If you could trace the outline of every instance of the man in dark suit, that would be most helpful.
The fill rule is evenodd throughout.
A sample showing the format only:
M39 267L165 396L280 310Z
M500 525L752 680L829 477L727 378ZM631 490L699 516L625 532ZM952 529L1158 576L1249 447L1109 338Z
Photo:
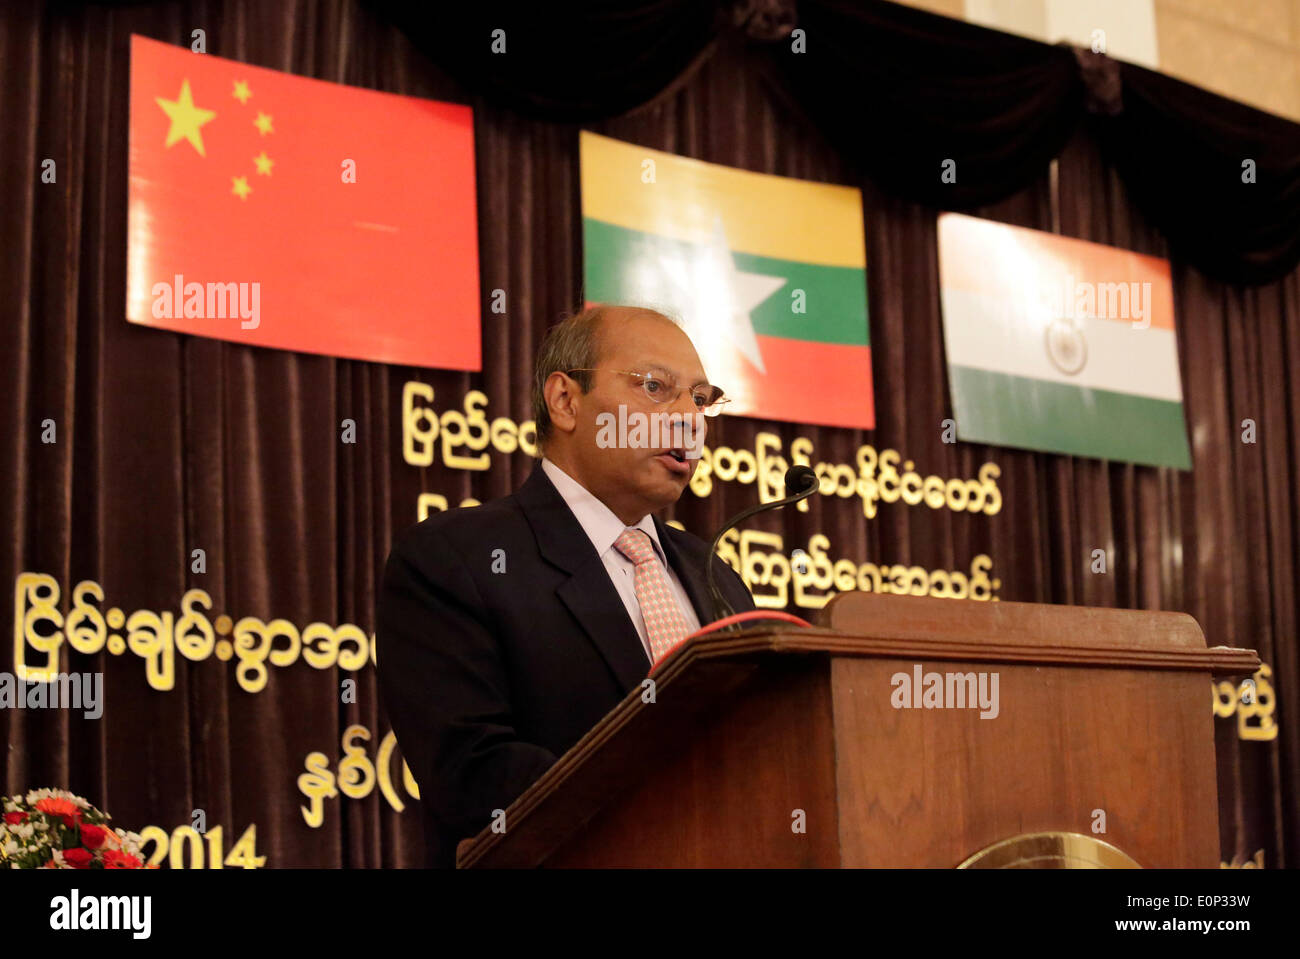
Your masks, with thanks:
M399 745L420 789L431 866L454 867L457 840L476 834L628 694L639 690L652 665L685 636L713 620L705 576L708 545L651 515L679 499L695 469L705 415L717 415L722 392L708 383L691 339L667 316L641 309L595 306L551 329L536 358L533 402L543 460L518 492L480 507L440 512L399 536L389 557L379 602L376 658L379 684ZM609 424L621 414L629 421L667 413L676 423L696 425L675 447L610 442ZM750 593L729 565L714 556L720 588L735 611L755 609Z

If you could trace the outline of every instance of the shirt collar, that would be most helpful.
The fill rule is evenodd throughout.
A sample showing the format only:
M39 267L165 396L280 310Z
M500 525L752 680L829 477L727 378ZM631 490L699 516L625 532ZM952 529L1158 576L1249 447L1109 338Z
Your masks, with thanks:
M543 470L579 522L599 556L603 557L606 551L611 548L627 526L598 498L546 457L541 464ZM651 514L647 513L633 528L642 530L648 534L661 561L667 565L656 527Z

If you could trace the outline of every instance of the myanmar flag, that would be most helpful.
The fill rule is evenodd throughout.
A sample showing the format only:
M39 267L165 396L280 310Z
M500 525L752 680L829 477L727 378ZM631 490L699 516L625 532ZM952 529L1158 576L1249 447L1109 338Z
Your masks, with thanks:
M468 107L347 87L247 65L133 36L131 46L127 318L134 323L254 345L399 364L472 370L480 369L480 319L472 115Z
M758 418L864 429L875 428L866 296L865 255L861 193L856 189L754 173L689 159L584 132L580 140L586 301L649 306L678 319L694 342L709 379L732 399L726 411Z
M1191 469L1179 366L1169 261L1080 240L955 214L942 214L938 224L942 311L950 386L958 437L963 440L1182 469Z

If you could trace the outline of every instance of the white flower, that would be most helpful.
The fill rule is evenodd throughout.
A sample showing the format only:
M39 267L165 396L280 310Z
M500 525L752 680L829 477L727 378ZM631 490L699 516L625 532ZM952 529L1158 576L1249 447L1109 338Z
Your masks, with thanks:
M81 797L66 790L51 790L56 797L66 799L70 801L75 805L83 809L91 808L89 802Z

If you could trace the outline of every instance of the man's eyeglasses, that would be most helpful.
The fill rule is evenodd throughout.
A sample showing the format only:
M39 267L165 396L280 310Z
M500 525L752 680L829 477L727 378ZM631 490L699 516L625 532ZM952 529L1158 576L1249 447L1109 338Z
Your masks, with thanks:
M640 372L616 370L607 371L629 376L639 383L640 388L651 401L657 404L667 404L676 402L685 388L680 386L673 375L663 371ZM701 384L690 388L696 410L707 416L714 417L720 414L724 405L731 400L725 398L721 389L709 384ZM581 368L566 371L567 376L579 372L599 372L594 368Z

